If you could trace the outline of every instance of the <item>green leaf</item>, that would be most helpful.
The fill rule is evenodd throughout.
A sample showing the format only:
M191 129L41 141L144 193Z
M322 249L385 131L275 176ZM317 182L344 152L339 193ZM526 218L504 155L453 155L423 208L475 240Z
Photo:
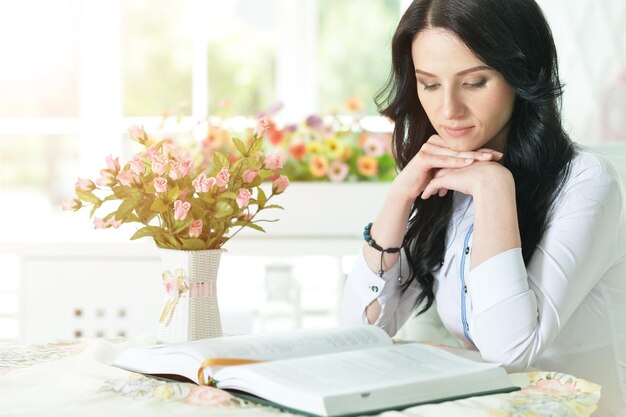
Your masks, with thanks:
M163 235L163 237L168 243L172 248L179 249L181 244L179 242L175 237L168 233L167 233Z
M130 196L129 192L127 187L121 186L116 186L112 188L115 198L119 199L123 199ZM108 196L105 200L109 199L109 197Z
M161 199L155 199L150 206L150 210L157 213L163 213L168 210L169 206L164 203Z
M167 201L172 202L176 201L178 198L180 194L180 190L178 185L175 186L175 187L167 191L166 195Z
M218 218L222 218L232 214L234 210L232 206L227 203L223 201L218 201L216 205L216 213L215 217Z
M247 149L247 148L244 143L240 140L236 138L233 138L232 140L236 147L242 155L242 156L246 157L248 156Z
M263 145L263 139L261 138L255 138L253 142L250 149L249 153L252 154L253 154L261 149Z
M92 218L94 216L95 212L100 206L99 204L94 204L90 213L90 216L88 217Z
M238 195L235 193L230 191L226 191L218 195L218 200L227 199L236 199Z
M218 170L222 168L223 167L229 167L229 161L228 159L223 153L219 152L215 152L213 155L215 165Z
M130 239L133 240L138 239L144 237L155 237L153 238L161 237L164 231L163 229L158 227L152 226L145 226L137 231Z
M261 169L259 173L259 176L264 180L270 176L274 174L275 173L271 170L265 169Z
M115 215L116 219L123 219L127 217L135 208L139 203L138 199L134 198L129 198L123 201L118 208Z
M274 204L270 205L268 205L263 208L266 209L279 209L284 210L284 207L280 205Z
M245 227L249 227L253 229L261 232L266 233L265 229L262 227L254 223L249 223L245 225Z
M258 192L257 201L257 202L259 209L262 209L265 205L267 201L267 198L265 193L261 187L257 187Z
M174 233L175 234L177 234L189 228L189 227L193 221L193 218L189 217L181 223L175 228Z
M102 202L93 192L89 191L78 191L77 189L76 193L77 197L82 200L99 206Z
M134 222L138 222L143 223L139 218L138 216L133 213L130 213L124 221L126 223Z
M194 238L190 238L192 239L181 239L182 241L182 248L185 250L202 250L207 249L206 244L205 242L200 239Z

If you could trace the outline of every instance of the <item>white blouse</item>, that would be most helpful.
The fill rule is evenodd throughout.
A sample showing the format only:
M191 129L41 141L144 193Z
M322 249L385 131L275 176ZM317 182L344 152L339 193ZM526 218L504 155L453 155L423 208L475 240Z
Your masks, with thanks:
M471 196L455 192L453 196L453 214L448 230L443 266L434 273L434 291L439 315L445 327L469 349L477 349L484 360L500 363L513 372L531 367L566 373L603 385L599 413L614 416L619 409L626 413L626 222L624 207L624 192L616 169L606 159L582 150L573 160L569 177L555 203L553 212L544 234L528 266L524 264L520 247L494 255L470 271L473 224L473 206ZM365 308L377 298L383 310L375 324L393 335L411 315L420 288L415 280L403 295L399 290L399 261L380 277L368 267L361 251L347 280L342 305L342 321L346 324L367 323ZM408 267L403 255L402 276L408 277Z

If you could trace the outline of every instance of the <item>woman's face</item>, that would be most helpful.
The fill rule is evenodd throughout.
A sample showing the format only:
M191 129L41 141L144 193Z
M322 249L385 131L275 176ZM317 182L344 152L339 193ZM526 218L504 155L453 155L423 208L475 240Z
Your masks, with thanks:
M412 55L417 83L418 97L430 121L438 134L449 148L459 151L476 150L485 147L500 151L504 150L508 130L508 126L514 107L515 95L512 89L500 73L488 67L482 62L451 32L437 28L420 31L412 43Z

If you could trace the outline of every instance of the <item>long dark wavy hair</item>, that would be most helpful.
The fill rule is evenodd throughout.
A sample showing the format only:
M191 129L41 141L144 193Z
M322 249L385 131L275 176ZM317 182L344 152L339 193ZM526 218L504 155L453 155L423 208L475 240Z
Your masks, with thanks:
M552 206L569 172L569 164L575 153L575 146L563 129L560 112L560 101L563 86L559 80L556 49L551 31L538 5L532 0L414 0L401 18L392 40L392 67L389 79L375 99L379 112L394 121L393 144L394 154L399 170L403 169L435 131L419 101L411 51L412 43L419 31L429 28L442 28L456 35L485 64L502 74L516 95L503 161L514 177L516 188L516 202L524 262L528 264L545 230ZM418 314L428 311L434 301L433 274L443 260L447 227L451 217L452 192L443 197L434 196L424 201L419 197L414 201L403 243L410 269L409 278L402 283L404 291L415 280L419 281L422 291L416 300L416 307L425 301Z

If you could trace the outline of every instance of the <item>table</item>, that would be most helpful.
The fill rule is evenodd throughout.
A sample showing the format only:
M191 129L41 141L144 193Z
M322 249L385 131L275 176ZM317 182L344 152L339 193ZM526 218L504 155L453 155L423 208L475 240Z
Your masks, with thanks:
M165 415L169 417L196 416L208 413L212 416L242 416L247 417L276 416L280 410L247 402L219 389L157 379L129 372L110 366L117 354L127 347L155 343L154 337L143 336L138 338L97 339L66 341L35 345L0 345L0 416L21 417L25 416L106 417L132 416L136 417ZM382 414L397 413L407 417L486 416L492 417L548 415L557 416L587 417L593 414L600 397L600 385L557 372L537 372L510 374L514 383L523 387L521 391L412 407L400 412L392 411ZM288 412L280 416L290 416Z

